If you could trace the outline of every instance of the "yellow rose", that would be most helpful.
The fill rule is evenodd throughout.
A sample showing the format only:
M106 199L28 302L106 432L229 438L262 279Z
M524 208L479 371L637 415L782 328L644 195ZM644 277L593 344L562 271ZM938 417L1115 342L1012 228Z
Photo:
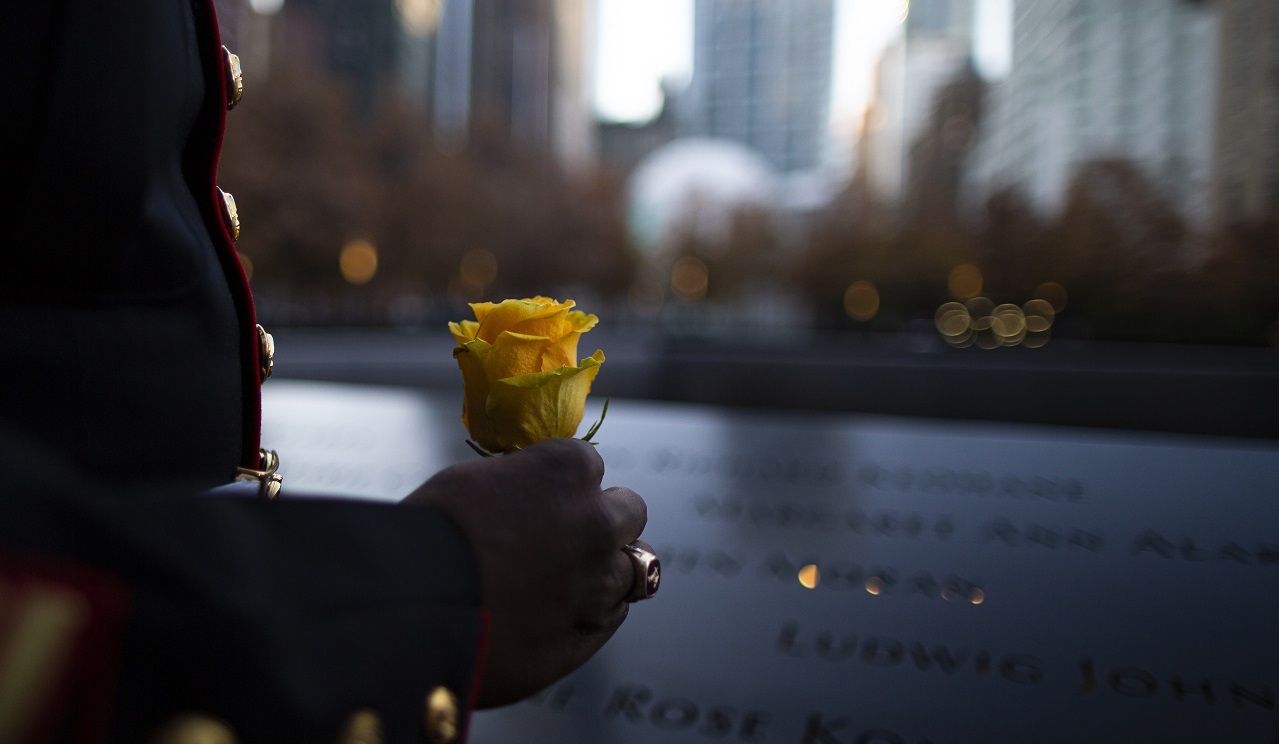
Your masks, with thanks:
M470 304L477 319L448 324L458 344L453 353L463 375L464 393L462 420L474 441L489 451L499 452L523 447L545 438L574 436L584 414L584 402L604 357L601 350L577 363L576 359L579 336L597 325L598 317L574 310L572 299L562 303L541 296L528 299Z

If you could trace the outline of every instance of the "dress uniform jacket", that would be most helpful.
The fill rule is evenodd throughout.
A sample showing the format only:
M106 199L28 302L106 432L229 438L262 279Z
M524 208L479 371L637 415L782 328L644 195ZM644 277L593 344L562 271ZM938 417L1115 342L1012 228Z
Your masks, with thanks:
M442 741L461 739L482 653L486 624L474 558L457 528L434 510L355 503L209 497L203 492L263 466L259 451L260 387L268 362L245 278L232 245L239 227L233 203L214 183L227 108L239 99L236 60L221 46L211 0L15 0L0 5L6 75L6 134L0 141L5 241L0 252L0 741L173 741L203 725L231 742Z

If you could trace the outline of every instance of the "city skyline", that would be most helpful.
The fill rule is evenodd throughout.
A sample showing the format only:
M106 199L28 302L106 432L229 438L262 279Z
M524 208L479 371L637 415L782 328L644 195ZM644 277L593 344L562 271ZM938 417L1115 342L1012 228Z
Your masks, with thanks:
M600 151L602 126L620 126L601 114L601 89L646 108L666 103L658 82L665 75L679 113L672 136L726 136L756 149L782 174L812 170L832 185L847 178L873 150L880 193L891 201L901 197L905 161L934 92L968 58L991 87L973 151L964 166L970 206L999 186L1021 186L1041 209L1054 209L1077 164L1096 157L1131 158L1168 189L1180 210L1197 217L1230 218L1226 200L1256 215L1274 201L1272 166L1251 164L1250 151L1279 162L1268 139L1248 149L1241 144L1259 136L1269 89L1257 71L1238 66L1278 44L1267 22L1252 24L1247 40L1255 49L1219 44L1215 18L1248 18L1246 1L1207 4L1182 0L1145 0L1126 8L1085 0L1016 3L1016 66L998 51L1014 25L999 29L1014 0L828 0L833 11L801 21L795 5L758 7L772 19L750 33L753 44L780 45L782 56L748 62L757 70L709 100L708 82L693 91L699 53L703 64L720 64L716 78L743 66L696 49L695 8L714 7L708 0L657 0L644 4L614 0L541 0L519 14L481 14L473 0L389 0L367 5L345 0L291 0L269 7L260 0L222 0L228 38L243 45L244 62L264 74L270 57L261 45L281 31L290 55L318 55L325 66L354 78L356 110L367 113L388 82L426 107L438 137L463 136L476 110L506 110L510 135L534 147L547 148L569 167L617 159ZM716 126L690 124L689 110L716 108ZM1229 96L1256 102L1258 112L1245 116ZM803 34L787 41L776 29L797 22ZM945 39L931 28L947 13ZM631 46L612 44L620 26ZM826 61L802 60L816 49ZM732 103L735 95L756 101Z
M667 80L674 92L681 92L693 76L693 10L696 0L657 0L642 4L608 0L595 0L596 20L593 48L594 74L592 105L596 117L606 124L640 124L652 120L663 106L662 81ZM829 124L830 142L826 166L833 171L851 175L854 145L860 134L865 111L874 96L876 68L886 50L902 33L908 10L907 0L835 0L835 14L832 26L833 59L830 80ZM1011 61L1011 22L1012 0L976 0L972 19L971 52L978 70L988 79L998 79L1007 74Z
M641 4L612 0L596 0L596 18L594 107L598 117L607 122L644 122L656 115L661 105L660 82L667 77L679 86L687 83L693 73L693 6L697 0L654 0ZM832 104L836 116L852 121L859 119L872 91L873 67L883 50L899 32L904 18L904 0L837 0L833 30L835 53ZM979 69L987 79L1005 76L1010 62L1011 0L977 0L973 28L974 57Z
M991 88L990 105L969 164L968 193L974 202L1003 187L1016 186L1041 210L1052 211L1062 207L1069 184L1081 165L1091 160L1122 158L1137 164L1154 180L1183 214L1202 220L1208 216L1208 181L1213 157L1212 146L1215 56L1219 37L1214 9L1182 0L1131 0L1120 5L1090 0L1067 0L1055 3L1018 3L1014 27L1014 65L1008 78Z
M778 174L819 170L830 162L830 113L833 65L834 0L795 0L780 4L767 0L697 0L694 27L694 69L688 88L679 94L676 111L678 135L727 139L745 145L760 155Z

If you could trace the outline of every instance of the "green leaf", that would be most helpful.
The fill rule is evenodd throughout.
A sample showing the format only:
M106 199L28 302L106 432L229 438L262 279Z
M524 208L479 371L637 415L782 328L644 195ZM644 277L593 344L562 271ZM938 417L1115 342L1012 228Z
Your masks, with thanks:
M600 418L592 425L582 440L592 444L597 444L591 440L597 432L604 421L608 409L609 403L611 399L606 399L602 409Z
M493 457L495 454L489 451L470 439L468 439L464 442L480 455L484 457Z

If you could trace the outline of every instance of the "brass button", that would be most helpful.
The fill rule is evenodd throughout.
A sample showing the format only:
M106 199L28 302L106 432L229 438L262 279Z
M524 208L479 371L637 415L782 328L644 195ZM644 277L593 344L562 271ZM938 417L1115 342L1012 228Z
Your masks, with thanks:
M241 101L243 90L243 81L239 56L231 52L227 47L223 45L223 65L227 94L227 109L231 110Z
M224 224L233 241L237 241L240 234L240 223L235 200L231 193L218 189L218 191L222 198L222 215Z
M245 482L258 484L260 497L270 500L276 499L282 487L282 475L278 472L279 464L279 458L275 451L259 448L259 456L258 469L243 467L237 467L235 478L236 482Z
M274 343L272 335L266 332L262 326L258 323L257 330L259 344L258 355L260 367L260 381L265 382L273 374L273 360L275 349Z
M359 709L349 719L336 740L336 744L382 744L383 740L381 720L377 713L369 709Z
M152 744L236 744L236 738L231 728L221 721L203 715L185 714L172 719L159 730L151 740Z
M427 741L431 744L448 744L456 739L458 732L458 706L456 696L446 688L442 686L434 688L427 696L425 714L426 733Z

